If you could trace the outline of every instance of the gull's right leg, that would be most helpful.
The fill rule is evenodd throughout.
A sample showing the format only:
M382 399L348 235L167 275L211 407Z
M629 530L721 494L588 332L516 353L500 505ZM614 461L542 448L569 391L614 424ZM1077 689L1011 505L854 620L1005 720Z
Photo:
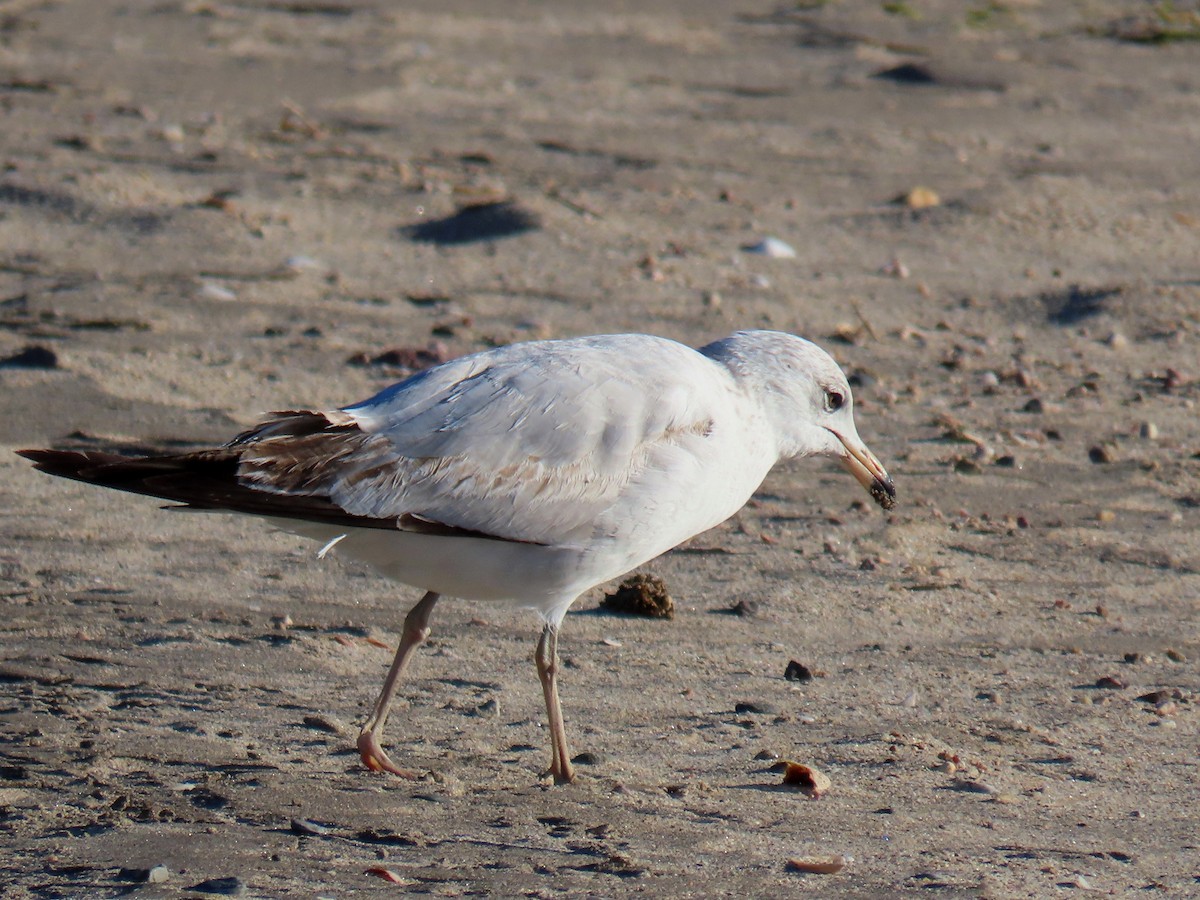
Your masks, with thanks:
M567 742L563 717L557 687L557 675L560 663L557 652L558 627L547 623L544 627L535 654L535 662L543 689L548 718L552 749L551 764L548 773L556 784L569 784L576 779Z
M407 615L400 643L372 713L364 725L357 740L357 745L363 764L373 771L385 771L403 778L415 779L420 777L418 773L398 768L389 758L380 745L378 737L384 727L390 707L400 680L408 665L413 652L430 635L429 619L440 594L431 591L426 593Z

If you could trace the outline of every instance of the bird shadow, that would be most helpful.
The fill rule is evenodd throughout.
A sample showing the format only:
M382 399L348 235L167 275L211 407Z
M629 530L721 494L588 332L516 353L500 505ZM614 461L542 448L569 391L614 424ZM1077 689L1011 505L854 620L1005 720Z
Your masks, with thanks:
M449 216L404 227L400 232L414 242L442 245L460 245L507 238L541 228L540 217L509 200L468 205Z

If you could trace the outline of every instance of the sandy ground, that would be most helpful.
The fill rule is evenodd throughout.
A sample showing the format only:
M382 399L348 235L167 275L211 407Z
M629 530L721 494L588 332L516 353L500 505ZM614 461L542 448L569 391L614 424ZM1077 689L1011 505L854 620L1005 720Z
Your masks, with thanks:
M7 0L0 16L0 563L3 609L0 673L0 885L6 898L203 896L332 897L410 891L441 896L1029 896L1199 893L1200 513L1200 45L1191 4L1044 2L511 4L248 0L153 3ZM538 626L529 614L479 604L445 603L387 734L395 758L430 774L415 784L361 771L351 744L385 671L404 610L418 595L248 520L162 513L156 503L44 477L7 450L30 446L177 445L224 440L267 410L352 402L395 379L419 349L442 357L527 338L642 330L698 344L746 326L789 329L825 344L856 378L860 431L895 476L903 504L883 515L840 469L798 462L774 473L740 517L651 564L680 604L672 622L597 613L599 591L582 598L563 629L564 704L575 749L593 754L573 787L543 785L547 738L531 654ZM819 801L782 786L775 759L814 764L833 784ZM839 874L798 874L789 859L848 856ZM771 235L789 243L795 258L766 258L741 249ZM818 673L806 684L782 677L792 659ZM140 885L138 872L159 864L167 880ZM501 200L510 205L456 215L464 206Z

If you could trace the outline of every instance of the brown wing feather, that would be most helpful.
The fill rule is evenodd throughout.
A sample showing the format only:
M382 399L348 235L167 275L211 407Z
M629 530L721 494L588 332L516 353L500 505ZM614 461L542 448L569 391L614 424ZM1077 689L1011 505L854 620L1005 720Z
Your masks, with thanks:
M351 514L328 498L326 492L340 462L375 438L362 432L348 415L338 412L285 411L274 414L274 418L237 436L224 447L178 455L134 458L99 451L19 450L18 454L34 462L37 469L55 476L181 503L187 508L230 511L255 515L312 521L338 526L398 530L426 534L508 540L486 533L447 525L423 516L418 512L383 518Z
M224 510L257 515L300 519L345 526L396 529L396 519L376 519L351 515L325 498L265 492L240 483L237 478L239 453L224 448L175 456L132 459L108 453L89 451L23 450L16 452L35 463L38 470L57 476L114 489L177 502L194 509Z

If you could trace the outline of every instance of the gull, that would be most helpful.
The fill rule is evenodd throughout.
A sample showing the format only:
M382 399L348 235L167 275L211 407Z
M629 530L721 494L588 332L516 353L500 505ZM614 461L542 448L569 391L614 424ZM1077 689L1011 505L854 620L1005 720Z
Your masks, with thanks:
M626 573L736 514L780 460L814 456L836 457L885 510L896 503L893 481L856 432L850 387L842 370L826 352L801 337L774 331L742 331L698 349L652 335L626 334L519 343L459 358L415 374L362 402L336 409L281 411L220 447L175 455L132 458L99 451L18 450L49 474L176 502L175 508L237 512L263 518L276 527L317 541L373 566L386 576L426 592L406 616L399 645L377 701L356 742L368 769L416 778L392 762L379 742L393 698L415 651L429 635L431 614L440 596L507 602L536 611L543 623L534 658L545 701L552 749L548 776L558 785L575 779L558 692L558 633L567 610L583 592Z

